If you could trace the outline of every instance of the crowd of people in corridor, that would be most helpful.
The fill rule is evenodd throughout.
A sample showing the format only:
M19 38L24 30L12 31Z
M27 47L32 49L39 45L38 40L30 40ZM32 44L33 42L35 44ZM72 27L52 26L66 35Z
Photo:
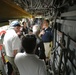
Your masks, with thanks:
M46 67L47 59L51 58L50 57L51 52L51 48L50 44L53 40L53 35L52 28L49 27L49 20L45 19L42 23L42 26L41 26L37 24L33 25L31 30L27 25L27 21L25 20L22 21L23 26L22 27L18 21L12 21L10 24L10 29L7 30L5 35L4 37L3 44L5 49L6 55L7 60L8 60L11 65L13 69L11 73L12 74L10 74L9 69L8 67L8 75L43 75L47 75L46 72Z

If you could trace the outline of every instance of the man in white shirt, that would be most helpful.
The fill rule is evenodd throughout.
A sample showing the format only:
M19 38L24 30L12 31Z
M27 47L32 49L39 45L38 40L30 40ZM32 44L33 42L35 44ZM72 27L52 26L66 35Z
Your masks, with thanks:
M8 29L4 37L3 43L5 48L6 56L8 61L9 61L13 68L13 71L14 75L19 75L17 69L17 68L14 62L14 58L17 53L17 51L18 53L21 45L21 42L17 34L20 30L20 25L18 21L14 21L9 25L13 28Z
M46 69L44 61L41 60L34 54L36 46L36 39L35 35L26 35L26 36L22 38L22 45L25 51L24 53L17 53L16 57L15 58L15 63L18 68L18 69L20 73L20 75L46 75Z

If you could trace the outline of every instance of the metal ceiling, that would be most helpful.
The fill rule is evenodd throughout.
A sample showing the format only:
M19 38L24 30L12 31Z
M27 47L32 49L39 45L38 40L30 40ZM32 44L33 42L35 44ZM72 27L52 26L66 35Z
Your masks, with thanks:
M13 3L15 3L28 12L32 15L43 15L44 16L49 15L47 16L55 15L58 9L59 12L63 12L65 9L66 6L66 10L68 6L74 4L75 2L75 0L11 0L15 2Z
M13 0L15 3L25 10L34 15L39 15L42 14L40 15L44 14L43 15L47 12L48 14L49 12L50 11L54 0Z

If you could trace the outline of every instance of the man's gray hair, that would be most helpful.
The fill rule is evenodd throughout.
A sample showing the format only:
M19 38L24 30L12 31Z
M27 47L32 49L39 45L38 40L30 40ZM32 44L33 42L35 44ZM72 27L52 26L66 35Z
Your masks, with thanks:
M32 31L33 29L33 33L35 33L39 31L40 31L40 26L38 25L34 25Z

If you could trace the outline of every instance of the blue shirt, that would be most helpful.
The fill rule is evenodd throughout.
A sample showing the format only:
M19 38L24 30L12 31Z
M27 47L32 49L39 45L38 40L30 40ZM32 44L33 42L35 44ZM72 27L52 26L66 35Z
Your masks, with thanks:
M52 28L48 27L45 31L44 29L45 34L41 36L43 37L42 38L43 42L50 42L54 39L53 38Z

